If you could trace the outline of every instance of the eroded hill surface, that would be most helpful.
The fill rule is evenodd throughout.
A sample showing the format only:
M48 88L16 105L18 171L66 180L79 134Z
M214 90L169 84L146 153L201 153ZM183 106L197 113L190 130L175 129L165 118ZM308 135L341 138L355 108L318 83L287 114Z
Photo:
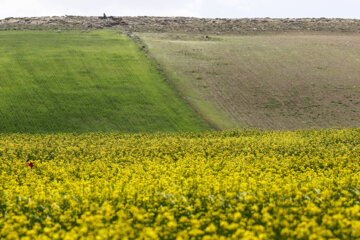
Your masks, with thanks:
M189 34L139 34L148 46L151 53L163 67L182 93L198 110L206 118L220 129L227 129L237 127L248 127L285 130L308 128L359 127L360 123L360 34L290 33L292 34L270 34L247 36L208 36Z

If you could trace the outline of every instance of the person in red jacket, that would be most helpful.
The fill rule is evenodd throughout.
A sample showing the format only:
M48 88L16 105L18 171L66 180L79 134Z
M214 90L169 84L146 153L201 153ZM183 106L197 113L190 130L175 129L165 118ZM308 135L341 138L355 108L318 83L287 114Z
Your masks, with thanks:
M27 165L31 168L31 172L32 171L34 164L33 162L28 162L30 161L29 158L26 162L26 166Z

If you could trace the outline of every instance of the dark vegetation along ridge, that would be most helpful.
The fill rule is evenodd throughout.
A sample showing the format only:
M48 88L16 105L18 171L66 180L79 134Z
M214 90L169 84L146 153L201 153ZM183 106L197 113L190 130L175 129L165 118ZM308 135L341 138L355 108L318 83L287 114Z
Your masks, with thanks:
M184 33L232 34L239 34L269 32L300 31L341 32L355 32L360 33L360 19L339 19L317 18L271 19L273 18L244 18L232 19L218 18L214 19L208 18L176 17L108 17L104 18L100 17L65 16L61 17L43 17L21 18L8 18L0 20L0 30L9 30L32 29L44 30L55 29L61 30L70 29L85 30L109 28L116 29L128 32L161 32Z
M114 31L100 31L87 32L73 31L4 31L0 32L0 133L22 132L31 133L78 132L106 132L113 131L130 133L139 132L156 132L193 131L210 129L206 123L195 113L171 87L154 63L148 60L131 39Z

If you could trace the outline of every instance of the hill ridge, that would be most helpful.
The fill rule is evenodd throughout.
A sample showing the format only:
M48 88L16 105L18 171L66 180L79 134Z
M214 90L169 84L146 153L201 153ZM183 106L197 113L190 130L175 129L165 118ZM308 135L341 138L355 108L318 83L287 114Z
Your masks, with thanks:
M185 17L160 17L140 16L136 17L122 16L113 17L83 16L70 16L37 17L25 17L0 19L0 30L19 30L23 29L36 30L66 30L70 29L83 30L88 30L110 28L120 30L127 32L183 32L213 34L243 34L267 32L300 31L331 32L351 32L360 33L360 19L324 18L207 18Z

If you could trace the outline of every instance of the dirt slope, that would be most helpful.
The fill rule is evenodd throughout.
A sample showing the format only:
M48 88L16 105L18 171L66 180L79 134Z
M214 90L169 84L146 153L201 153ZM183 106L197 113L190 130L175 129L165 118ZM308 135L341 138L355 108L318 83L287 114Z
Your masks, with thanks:
M185 34L144 34L140 35L149 47L150 52L165 69L178 88L201 113L221 129L240 127L246 127L287 130L309 128L360 127L360 34L297 34L271 34L251 36L209 36Z

